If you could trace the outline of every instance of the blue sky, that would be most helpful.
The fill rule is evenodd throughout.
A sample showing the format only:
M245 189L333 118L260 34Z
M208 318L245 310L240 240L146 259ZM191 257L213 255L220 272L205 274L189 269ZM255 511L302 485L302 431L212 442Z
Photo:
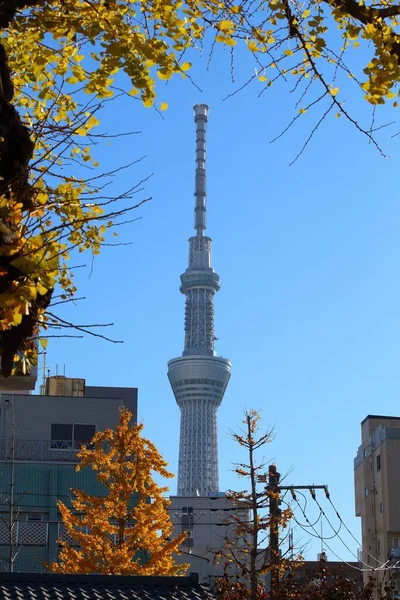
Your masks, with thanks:
M179 276L187 267L188 239L193 233L194 133L192 106L199 101L210 104L207 163L208 183L208 234L213 238L213 262L223 285L216 299L217 352L232 359L232 377L219 413L220 485L222 490L238 486L230 462L244 458L229 438L228 430L240 423L244 406L261 409L264 428L275 426L275 441L265 451L266 460L275 460L281 473L293 469L286 482L297 484L328 484L333 500L346 523L359 538L360 523L354 516L353 461L360 439L360 422L368 413L399 415L399 317L400 211L396 188L400 138L392 138L396 125L378 133L390 160L385 160L349 123L330 115L299 160L289 167L322 111L299 118L294 128L274 144L269 144L295 113L289 85L280 85L257 98L262 85L257 82L226 101L222 99L235 89L229 77L229 54L219 51L206 71L207 57L194 61L192 73L202 92L179 78L159 87L159 99L170 103L164 115L142 107L138 101L127 98L101 115L103 131L141 130L141 135L119 139L98 149L97 159L105 170L145 155L139 165L121 173L111 189L117 193L153 172L138 200L151 195L152 199L136 213L142 219L120 230L119 242L133 242L128 246L104 249L90 276L90 257L75 256L71 264L88 264L86 268L75 271L80 293L87 300L60 310L60 315L80 323L115 323L108 334L125 342L118 346L91 338L80 340L50 340L47 362L54 375L56 364L70 376L83 377L92 385L139 386L139 418L145 422L145 432L157 445L176 474L179 436L179 412L166 376L167 361L183 352L184 297L179 293ZM235 63L237 86L254 72L254 66L239 51ZM347 104L365 119L368 110L345 88ZM349 560L353 557L338 538L329 543L338 556ZM308 558L314 558L320 547L317 540L310 548ZM356 551L357 543L345 534L343 538L351 550ZM396 116L386 111L381 122L394 120ZM307 536L300 531L296 536L307 542ZM324 523L324 534L330 535L329 525Z

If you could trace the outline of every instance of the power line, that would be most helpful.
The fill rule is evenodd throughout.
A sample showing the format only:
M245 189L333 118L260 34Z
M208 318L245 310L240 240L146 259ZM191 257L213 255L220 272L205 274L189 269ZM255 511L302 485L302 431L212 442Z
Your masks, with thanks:
M325 545L339 560L353 569L364 572L373 572L391 570L398 570L400 563L398 560L395 565L391 566L373 567L362 561L361 562L369 568L363 568L357 567L348 562L344 560L326 543ZM296 497L293 497L302 512L305 519L309 522L307 515L306 515ZM324 541L327 538L321 538L320 534L314 529L316 536ZM295 516L294 519L303 530L307 533L310 533L304 529L301 524L297 522ZM339 535L339 539L341 539ZM388 563L384 563L385 565Z
M317 532L318 533L313 533L307 530L306 528L312 528L316 532L315 525L316 524L322 517L321 511L319 517L315 523L315 524L312 524L301 507L296 498L295 500L296 500L307 521L307 524L300 523L297 518L293 515L293 519L295 520L296 524L300 526L307 534L318 539L323 540L327 539L328 540L333 539L337 536L336 532L334 535L327 537L321 537L321 534ZM285 502L286 505L290 508L289 504Z
M310 489L310 493L313 499L316 503L319 508L320 511L327 521L332 530L335 531L335 530L330 520L322 508L316 497L315 493L313 493ZM350 553L360 562L368 567L372 566L368 564L361 560L359 560L359 558L349 547L339 534L338 532L336 535Z
M337 516L340 521L344 526L347 531L356 542L361 549L369 556L375 560L382 565L386 564L387 563L383 563L377 559L366 550L357 538L356 538L343 520L338 511L334 505L331 499L329 492L326 492L326 496Z
M339 555L334 552L330 546L326 543L325 544L326 546L329 550L331 552L342 562L351 568L352 568L359 571L363 571L364 570L359 567L357 567L343 560ZM295 494L292 493L293 498L299 507L302 513L307 522L310 523L308 518L306 514L302 508ZM325 541L325 538L321 538L321 536L315 528L313 528L315 532L316 535L313 537L316 537ZM297 521L296 517L294 517L294 519L299 526L307 533L309 534L309 532L303 528L301 524Z

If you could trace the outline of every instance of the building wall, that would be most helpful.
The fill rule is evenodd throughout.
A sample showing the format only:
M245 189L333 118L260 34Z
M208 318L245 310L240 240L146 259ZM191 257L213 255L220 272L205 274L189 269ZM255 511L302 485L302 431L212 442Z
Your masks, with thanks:
M373 572L369 571L368 567L380 567L385 563L393 559L393 546L400 537L400 417L368 416L362 423L362 443L358 450L354 465L356 515L361 517L362 541L362 557L365 582L372 575L379 585L387 575L384 570Z
M96 386L85 386L85 398L120 399L123 405L129 409L133 416L133 422L137 423L138 388L128 387L118 387Z
M11 437L11 428L12 416L9 408L9 402L13 401L16 430L16 438L20 440L51 440L51 424L62 423L95 424L97 432L117 425L119 418L119 408L124 405L130 409L136 423L137 411L137 390L133 388L102 388L86 387L86 397L21 395L2 394L0 401L0 439L6 439ZM104 395L99 395L101 390Z
M184 541L180 547L182 554L176 557L178 564L186 563L190 565L189 572L198 573L200 582L211 582L215 577L223 575L224 568L223 561L216 561L216 552L223 547L226 536L230 537L234 535L233 526L225 524L228 518L235 514L240 516L244 521L249 519L249 511L225 496L209 497L193 497L171 496L170 514L174 527L175 536L188 529L191 531L190 536ZM235 566L231 565L230 572L234 571Z
M15 562L15 570L23 572L45 571L45 562L51 562L57 559L59 527L60 517L57 505L58 499L71 508L72 488L84 489L88 494L105 495L105 488L96 479L96 473L90 469L85 469L76 473L76 464L61 464L35 463L29 464L20 462L15 465L15 489L14 498L18 508L17 520L25 523L28 514L43 515L43 522L32 525L27 545L23 544ZM0 467L0 492L5 495L9 494L9 484L11 473L11 463L1 462ZM8 544L5 526L0 518L0 557L6 556L8 551ZM1 502L0 509L0 515L5 521L9 520L7 507Z
M105 488L96 480L96 473L89 468L76 472L76 453L78 448L72 444L67 450L60 450L51 444L51 424L94 424L96 432L115 427L119 420L119 408L124 405L130 409L136 423L137 407L137 388L105 388L86 386L84 397L61 396L44 396L2 394L0 398L0 492L7 497L11 475L12 422L15 421L15 487L14 500L18 514L17 530L19 538L17 544L20 548L15 564L15 571L34 572L45 570L45 563L56 561L59 547L57 543L60 530L60 517L57 505L58 498L71 508L72 489L80 489L92 495L105 495ZM8 554L7 523L9 516L7 505L0 498L0 535L0 569L5 569L4 557ZM27 522L28 518L38 518L42 514L43 522Z

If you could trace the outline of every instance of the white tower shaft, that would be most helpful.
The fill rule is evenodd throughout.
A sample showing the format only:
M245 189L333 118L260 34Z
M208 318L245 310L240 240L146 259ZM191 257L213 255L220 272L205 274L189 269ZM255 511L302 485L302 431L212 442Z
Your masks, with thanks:
M214 355L214 295L219 289L219 275L212 269L211 254L211 239L203 235L206 228L206 125L208 118L208 106L197 104L194 108L195 114L196 134L195 223L196 235L189 239L189 267L181 277L180 291L186 296L185 315L185 345L182 357L171 360L168 364L168 376L177 402L181 410L181 419L178 482L178 495L183 496L201 495L206 496L215 494L219 492L218 469L217 423L217 410L221 402L230 377L230 361Z

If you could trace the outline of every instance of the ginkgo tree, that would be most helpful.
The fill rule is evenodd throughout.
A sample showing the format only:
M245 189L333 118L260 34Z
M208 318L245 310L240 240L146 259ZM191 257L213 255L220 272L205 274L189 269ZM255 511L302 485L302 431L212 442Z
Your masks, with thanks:
M176 565L173 554L179 554L178 547L187 534L183 533L172 539L173 526L168 513L169 500L164 497L169 488L159 486L153 479L154 473L168 479L173 476L167 469L167 464L153 444L141 435L143 425L129 425L132 416L129 410L123 408L120 412L120 423L114 430L110 429L96 433L89 447L82 447L78 456L81 460L76 469L92 468L104 489L104 495L98 496L88 494L80 490L73 490L72 511L62 502L58 500L58 506L69 542L61 541L61 549L58 562L48 565L53 572L90 574L95 573L108 574L177 575L186 573L187 565Z
M0 0L0 351L2 374L7 376L20 370L26 372L37 360L37 338L46 334L47 327L64 325L48 308L56 284L65 301L73 298L76 290L68 260L72 252L90 251L96 255L104 243L107 230L117 224L120 217L133 210L141 203L131 203L131 190L117 197L106 195L103 174L95 176L91 169L98 166L92 151L101 138L98 127L102 107L123 95L140 99L146 108L155 104L157 80L167 80L175 75L196 77L191 65L192 56L208 48L212 55L216 42L226 48L233 57L242 45L254 56L254 66L247 83L255 80L262 93L278 81L293 81L292 95L295 99L295 114L288 127L304 114L324 105L305 144L328 114L342 115L380 149L373 133L377 106L387 103L396 109L399 92L400 71L399 4L393 0ZM371 123L363 124L346 101L357 95L372 105ZM161 97L155 105L162 110L168 106Z

